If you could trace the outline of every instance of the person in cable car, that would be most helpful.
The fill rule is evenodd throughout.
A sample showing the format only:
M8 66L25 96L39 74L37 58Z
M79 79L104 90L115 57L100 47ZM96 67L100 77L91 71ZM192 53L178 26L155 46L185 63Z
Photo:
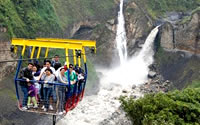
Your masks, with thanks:
M82 71L78 69L76 69L75 72L77 76L77 78L78 82L77 80L78 86L78 90L79 92L82 88L81 84L84 82L84 71Z
M45 81L44 82L43 94L44 98L44 106L42 108L45 112L49 110L47 109L53 110L53 109L52 105L49 105L49 98L52 94L53 90L53 85L48 84L48 82L53 83L55 79L55 75L53 75L53 73L51 69L50 68L46 68L45 72L43 72L41 80Z
M28 63L28 66L24 68L20 71L19 78L24 80L25 81L20 81L19 86L20 84L21 90L23 92L24 98L23 96L22 110L27 110L28 93L28 82L31 80L33 80L32 69L33 65L32 63Z
M72 85L76 83L77 79L76 73L75 73L74 69L73 64L69 64L70 80L70 84L72 84ZM68 72L66 70L65 75L67 78L68 76Z
M59 60L59 55L55 55L51 62L52 68L53 66L55 70L56 70L61 67L61 64Z
M27 106L29 110L30 108L32 105L31 104L31 100L33 103L33 108L37 109L38 107L36 99L35 87L34 86L32 83L28 82L28 101Z
M58 108L57 112L59 115L63 115L62 114L67 112L64 110L65 96L66 90L66 86L59 85L58 87L57 85L57 94L58 98L57 103L57 110ZM68 80L66 76L65 75L65 71L64 67L63 67L58 70L61 72L58 72L57 81L59 83L61 83L68 84Z
M34 65L32 69L32 74L35 81L36 81L40 80L38 79L40 74L40 71L39 66L35 65ZM38 103L39 99L41 85L37 82L34 83L35 89L36 100Z
M74 70L72 69L74 69L73 64L69 64L69 71L68 69L65 73L65 77L68 78L68 70L70 74L69 73L70 81L70 88L68 88L68 89L70 93L70 95L74 95L73 94L76 90L76 85L75 85L77 82L77 76Z
M54 67L51 66L51 61L49 60L45 60L44 63L45 64L43 68L42 68L38 79L40 80L42 76L47 68L51 69L53 75L55 75L56 72L55 71ZM56 102L56 92L55 87L53 87L53 91L51 96L53 96L53 101ZM44 88L42 83L41 88L41 95L41 99L45 99L44 98L43 96L45 95L42 95L44 92L42 92L44 89L42 88ZM50 107L52 107L51 104Z

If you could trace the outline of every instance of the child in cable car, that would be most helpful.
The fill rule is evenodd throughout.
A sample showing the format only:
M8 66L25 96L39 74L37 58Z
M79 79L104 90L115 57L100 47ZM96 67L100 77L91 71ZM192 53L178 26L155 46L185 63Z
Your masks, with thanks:
M39 67L38 68L35 64L32 69L32 73L34 80L38 81L39 79L38 80L40 73L40 69L38 69ZM36 99L37 103L39 100L40 91L41 85L37 82L34 83L35 87Z
M32 108L38 108L37 101L36 102L36 97L34 96L36 96L35 92L35 88L34 85L29 82L28 83L28 101L27 105L28 109L32 106L31 103L32 100L34 107Z

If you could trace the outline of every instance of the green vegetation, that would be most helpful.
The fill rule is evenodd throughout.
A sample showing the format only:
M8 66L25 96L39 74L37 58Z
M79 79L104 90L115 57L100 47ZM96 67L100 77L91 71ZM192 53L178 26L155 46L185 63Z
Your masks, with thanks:
M18 37L33 38L37 36L47 36L61 30L61 28L58 22L57 18L49 0L0 0L0 20L1 24L0 25L4 27L7 27L9 35L12 37Z
M200 0L136 0L137 2L138 3L139 3L141 7L146 8L147 12L153 17L151 18L157 19L157 18L165 16L166 12L186 12L191 11L196 8L199 7L200 3Z
M190 16L187 16L183 18L183 20L178 24L183 24L191 20L194 13L198 12L199 10L200 12L200 7L197 8L192 11Z
M46 37L63 37L67 29L75 22L87 19L101 19L110 18L109 14L111 9L114 8L114 1L110 1L104 0L101 1L87 0L82 1L78 0L22 0L0 0L0 27L7 27L8 31L10 37L21 37L25 38Z
M182 91L177 91L170 92L166 94L162 93L152 94L145 95L144 97L137 100L135 100L131 98L122 97L120 98L122 105L123 108L127 114L131 119L134 125L183 125L187 124L188 125L198 125L200 122L200 89L186 89Z
M107 18L111 18L112 8L116 7L113 0L99 0L101 1L95 0L51 0L53 6L58 17L61 22L62 27L66 27L65 28L69 26L74 22L76 22L87 19L93 19L104 20Z
M200 88L200 80L193 80L192 83L191 83L187 86L190 88Z

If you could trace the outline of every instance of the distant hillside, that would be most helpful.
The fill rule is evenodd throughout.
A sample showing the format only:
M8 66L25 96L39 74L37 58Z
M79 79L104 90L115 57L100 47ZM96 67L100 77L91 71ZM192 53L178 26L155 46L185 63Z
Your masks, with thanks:
M114 0L51 0L51 2L54 7L55 13L56 11L57 16L61 22L61 26L66 28L66 27L75 22L81 21L86 19L93 20L105 20L106 18L113 17L113 15L111 15L113 11L113 10L111 9L116 8L116 3L115 5Z
M44 36L48 34L52 33L52 31L61 31L61 27L56 16L52 6L49 0L1 0L0 3L0 25L4 27L7 27L9 35L12 37L20 37L31 38L37 36Z
M67 27L75 22L85 19L104 19L109 12L110 12L110 8L114 8L114 1L101 0L101 2L96 1L92 0L83 0L85 1L75 0L0 0L0 27L7 27L8 31L10 37L23 37L27 38L42 37L63 37L63 33L64 33Z

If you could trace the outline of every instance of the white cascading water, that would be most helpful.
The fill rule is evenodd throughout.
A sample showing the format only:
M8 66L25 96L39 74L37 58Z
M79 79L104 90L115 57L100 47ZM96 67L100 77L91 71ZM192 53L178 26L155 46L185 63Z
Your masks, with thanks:
M144 45L143 46L142 50L135 55L131 58L124 62L124 64L109 71L106 72L108 72L108 76L106 81L108 80L114 82L112 83L117 83L122 85L123 87L127 87L134 84L137 85L142 84L147 81L147 77L149 70L148 66L153 63L153 57L154 53L153 48L153 42L157 34L159 25L157 27L153 29L147 38Z
M158 26L151 31L151 32L147 38L143 47L139 52L128 60L126 60L125 54L121 54L124 56L122 56L124 60L122 61L122 65L113 69L108 70L100 69L98 71L102 72L103 76L100 77L100 87L99 91L97 95L85 96L83 100L79 103L77 107L71 111L61 120L56 124L58 125L101 125L104 120L112 116L112 113L116 111L119 107L120 105L119 100L115 98L118 97L122 94L122 89L127 88L131 89L131 87L130 86L134 84L137 85L141 84L147 81L147 76L149 71L148 66L153 63L153 43L158 31ZM122 44L125 44L122 38L126 37L122 33L117 35L116 39L119 42L117 39L121 39ZM113 121L108 120L110 121L106 125L111 123L114 125L116 120L117 119L113 119ZM119 53L123 52L127 48L122 46L122 50L118 49L120 52ZM139 96L141 95L139 91L134 94ZM122 20L118 18L119 22L118 26ZM122 28L118 28L118 30L124 29ZM122 18L124 17L119 15L120 17ZM119 25L123 27L125 26L123 25ZM118 35L122 35L121 38ZM119 5L123 5L122 3ZM123 0L120 1L123 2Z
M127 57L127 50L126 43L127 45L126 39L125 24L123 12L123 0L121 0L120 3L120 11L118 13L118 23L117 28L116 41L118 52L120 59L120 65L124 65L125 61L126 63Z

